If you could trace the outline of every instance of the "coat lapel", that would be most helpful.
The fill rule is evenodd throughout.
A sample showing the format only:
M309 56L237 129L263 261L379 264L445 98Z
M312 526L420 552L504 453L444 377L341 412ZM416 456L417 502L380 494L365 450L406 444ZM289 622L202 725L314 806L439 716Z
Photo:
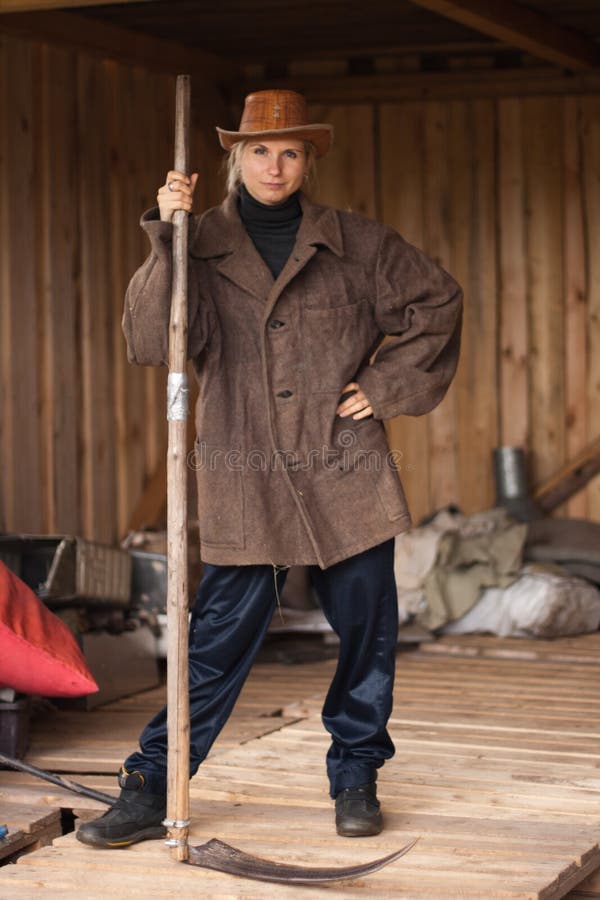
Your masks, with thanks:
M264 303L274 283L273 277L268 267L255 247L240 219L237 209L237 193L229 194L221 206L210 210L199 220L195 234L191 237L190 256L205 259L217 259L217 269L222 275L242 289Z
M343 256L343 242L340 223L337 212L331 208L312 203L305 195L299 194L303 213L302 221L297 235L296 242L291 254L278 278L274 283L268 299L265 315L270 315L279 297L289 283L299 274L309 261L317 252L320 247L326 247L339 256Z
M268 267L256 249L251 239L243 228L243 235L237 247L217 265L219 272L243 290L251 294L260 301L264 303L274 283L273 277Z
M304 244L316 246L325 246L341 258L344 252L341 226L338 213L335 209L316 204L300 193L300 198L303 214L302 222L297 237L297 244Z

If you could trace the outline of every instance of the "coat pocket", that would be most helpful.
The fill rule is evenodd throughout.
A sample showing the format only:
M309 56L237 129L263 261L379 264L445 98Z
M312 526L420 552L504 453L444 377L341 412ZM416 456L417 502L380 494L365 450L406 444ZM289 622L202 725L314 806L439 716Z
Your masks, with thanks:
M369 465L378 499L389 520L394 521L408 517L409 513L406 499L393 454L389 448L382 423L374 418L359 421L359 426L355 429L357 441L364 459Z
M401 519L409 516L409 512L403 488L398 474L394 465L388 457L385 462L378 476L376 483L376 490L380 501L390 521Z
M244 498L242 472L242 459L240 450L236 448L222 448L196 439L193 456L190 463L196 471L200 539L201 543L217 547L242 550L245 545L244 522Z
M363 300L356 303L337 307L321 308L303 307L304 340L307 368L307 382L309 390L319 392L339 391L353 377L363 362L376 332L368 300Z

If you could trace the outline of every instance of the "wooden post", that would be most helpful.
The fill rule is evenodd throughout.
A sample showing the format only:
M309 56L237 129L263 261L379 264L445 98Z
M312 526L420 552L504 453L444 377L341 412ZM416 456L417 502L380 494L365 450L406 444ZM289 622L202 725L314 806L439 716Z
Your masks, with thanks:
M188 213L179 209L173 215L173 255L169 350L169 369L167 397L168 440L167 463L167 528L168 550L167 624L168 634L167 671L168 739L167 818L169 833L167 845L173 847L173 857L179 861L188 860L189 793L189 703L188 658L187 519L186 433L188 410L188 390L186 370L187 348L187 321ZM177 77L175 131L175 170L189 175L189 131L190 77L181 74Z

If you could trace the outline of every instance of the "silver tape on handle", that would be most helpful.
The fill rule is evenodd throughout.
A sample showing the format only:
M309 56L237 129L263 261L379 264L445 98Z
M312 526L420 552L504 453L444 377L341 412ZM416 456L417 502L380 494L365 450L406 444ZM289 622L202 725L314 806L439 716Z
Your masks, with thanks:
M188 378L186 373L169 373L167 383L167 421L184 421L188 418L189 398Z

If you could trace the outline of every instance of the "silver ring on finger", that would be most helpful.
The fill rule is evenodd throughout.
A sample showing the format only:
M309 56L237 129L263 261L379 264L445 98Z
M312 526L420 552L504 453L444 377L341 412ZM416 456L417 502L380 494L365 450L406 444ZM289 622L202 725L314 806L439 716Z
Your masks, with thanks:
M173 181L169 181L167 185L169 191L174 191L175 189L175 182Z

